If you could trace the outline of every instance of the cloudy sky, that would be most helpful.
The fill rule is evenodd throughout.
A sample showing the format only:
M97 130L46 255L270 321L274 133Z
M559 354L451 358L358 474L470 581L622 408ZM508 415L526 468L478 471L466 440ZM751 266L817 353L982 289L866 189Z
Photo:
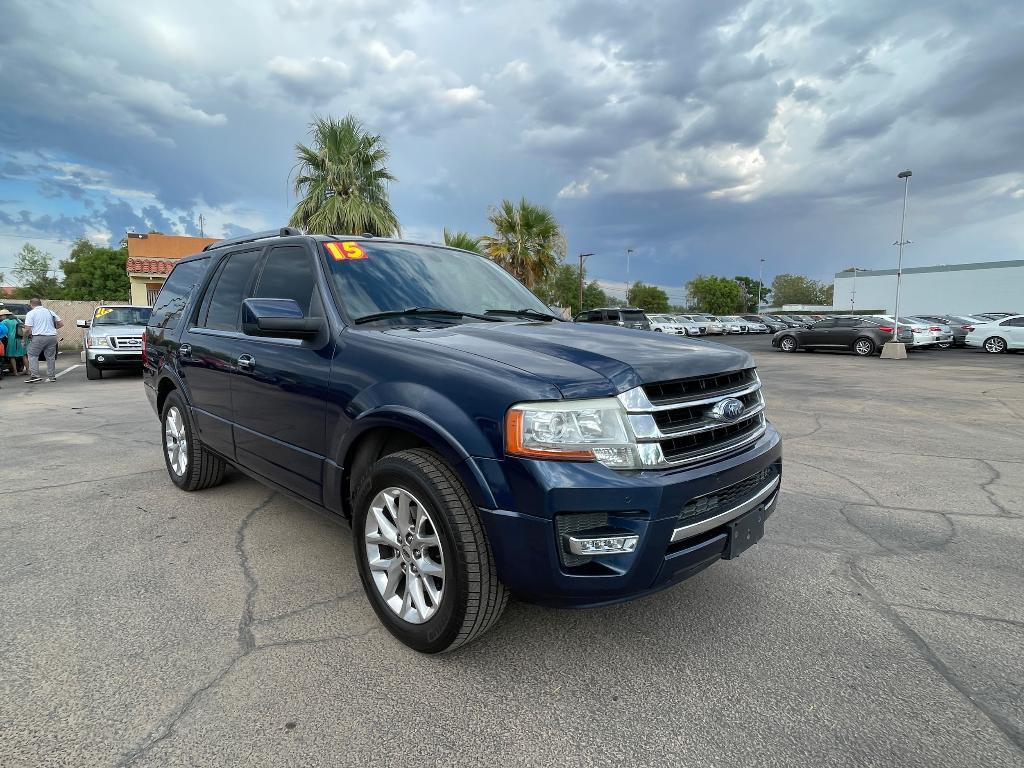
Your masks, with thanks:
M295 141L303 140L311 115L354 113L388 141L397 178L391 196L407 237L437 241L443 226L485 232L487 208L506 196L551 205L566 229L570 252L591 251L590 274L610 283L625 280L625 250L632 247L631 277L676 288L696 273L755 274L763 256L767 275L794 271L825 279L844 266L889 267L894 264L902 190L895 173L912 167L907 262L913 265L1021 258L1024 235L1024 21L1019 1L826 0L646 0L480 0L278 0L150 2L3 0L0 30L0 272L27 239L62 257L75 237L118 240L127 229L193 233L200 213L212 235L227 235L285 224L294 202L288 183Z

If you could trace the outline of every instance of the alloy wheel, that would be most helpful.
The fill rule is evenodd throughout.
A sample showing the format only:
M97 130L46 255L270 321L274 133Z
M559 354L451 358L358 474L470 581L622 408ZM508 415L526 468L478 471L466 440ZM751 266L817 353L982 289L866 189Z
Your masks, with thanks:
M855 350L859 355L866 356L870 354L873 350L873 345L868 339L860 339L855 346Z
M169 465L174 473L180 477L184 476L188 466L188 440L182 414L177 407L172 407L168 410L165 420L164 430L165 444Z
M786 337L781 340L780 345L783 351L790 352L794 350L796 346L796 343L794 339L790 337Z
M991 337L984 342L984 347L987 352L994 353L1002 353L1006 347L1005 341L999 337Z
M443 548L434 522L425 506L407 490L390 486L377 493L371 502L364 526L365 551L372 579L385 604L400 618L412 624L423 624L437 612L443 598L445 573Z

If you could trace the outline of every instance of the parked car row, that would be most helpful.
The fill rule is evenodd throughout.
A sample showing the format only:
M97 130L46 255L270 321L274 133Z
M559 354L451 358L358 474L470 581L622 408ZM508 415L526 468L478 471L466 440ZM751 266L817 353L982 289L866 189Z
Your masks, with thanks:
M1015 349L1024 349L1024 316L1005 313L987 313L973 316L947 315L901 316L897 319L890 315L865 316L851 315L839 315L828 317L808 325L795 326L776 332L772 340L772 345L788 353L801 349L848 349L859 355L866 356L879 352L886 342L893 340L894 332L898 334L898 340L911 349L937 348L946 349L955 346L980 347L993 354Z

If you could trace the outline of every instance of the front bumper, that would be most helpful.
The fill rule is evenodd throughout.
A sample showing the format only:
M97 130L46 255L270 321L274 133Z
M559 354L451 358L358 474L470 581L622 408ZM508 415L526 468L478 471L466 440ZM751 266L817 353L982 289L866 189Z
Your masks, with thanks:
M124 351L105 348L86 348L86 360L95 366L104 369L131 368L140 368L142 364L141 350Z
M504 461L507 484L498 500L514 501L513 509L481 509L481 513L502 582L521 599L546 605L584 607L627 601L662 589L695 574L728 554L730 517L715 513L685 525L679 519L684 506L697 497L707 497L773 466L781 482L781 441L771 424L760 440L742 453L699 468L618 472L596 464L521 460ZM593 558L600 567L566 565L562 540L558 532L558 516L606 512L609 526L640 536L635 552ZM777 506L777 485L753 506L770 515ZM735 511L736 505L729 505L725 511Z

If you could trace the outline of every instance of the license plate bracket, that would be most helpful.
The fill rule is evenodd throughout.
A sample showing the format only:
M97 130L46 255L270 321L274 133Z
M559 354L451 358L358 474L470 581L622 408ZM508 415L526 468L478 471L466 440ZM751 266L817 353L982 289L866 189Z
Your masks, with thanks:
M734 559L756 543L763 537L766 514L765 507L762 505L747 513L728 524L729 538L723 559Z

